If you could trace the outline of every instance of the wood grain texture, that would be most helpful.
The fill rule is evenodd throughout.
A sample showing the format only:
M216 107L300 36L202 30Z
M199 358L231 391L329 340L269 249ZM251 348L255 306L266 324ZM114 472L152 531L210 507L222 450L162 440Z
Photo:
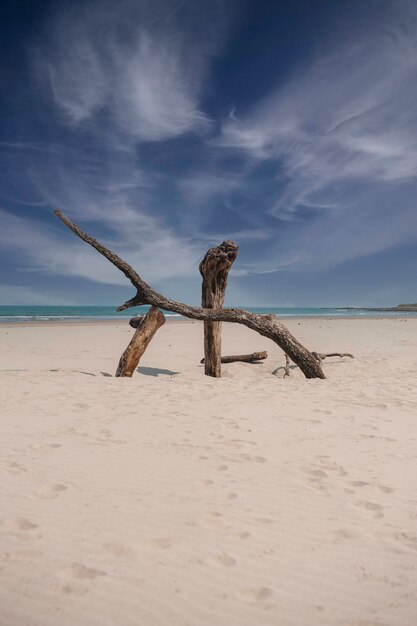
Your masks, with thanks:
M161 311L156 307L152 306L144 317L140 318L133 318L137 324L135 333L131 341L121 356L115 375L117 377L132 377L138 365L140 360L156 332L166 321L165 317Z
M237 257L239 248L235 242L229 241L225 241L217 247L209 249L200 264L199 269L201 275L203 279L202 284L202 307L209 309L219 309L223 308L227 284L228 274L233 263ZM221 322L206 320L204 323L204 356L205 374L217 378L221 376Z

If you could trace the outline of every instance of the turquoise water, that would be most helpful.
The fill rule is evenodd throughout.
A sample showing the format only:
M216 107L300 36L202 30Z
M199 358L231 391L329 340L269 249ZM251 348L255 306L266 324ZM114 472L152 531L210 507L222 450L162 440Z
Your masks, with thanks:
M86 320L121 320L145 313L149 307L145 306L127 310L119 313L115 311L115 307L109 306L0 306L0 323L21 322L35 322L60 321L64 322ZM267 314L274 313L284 318L297 317L399 317L417 317L417 312L404 312L360 309L358 308L352 309L344 307L336 308L279 308L262 308L246 307L248 311ZM180 319L181 315L166 312L167 318Z

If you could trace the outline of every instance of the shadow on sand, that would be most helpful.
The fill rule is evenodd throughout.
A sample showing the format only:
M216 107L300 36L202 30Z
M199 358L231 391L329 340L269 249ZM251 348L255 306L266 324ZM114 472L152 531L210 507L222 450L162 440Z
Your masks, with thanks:
M152 376L157 377L162 375L171 376L179 374L180 372L173 371L168 369L157 368L147 367L143 367L139 366L136 371L141 374L143 374L147 376Z

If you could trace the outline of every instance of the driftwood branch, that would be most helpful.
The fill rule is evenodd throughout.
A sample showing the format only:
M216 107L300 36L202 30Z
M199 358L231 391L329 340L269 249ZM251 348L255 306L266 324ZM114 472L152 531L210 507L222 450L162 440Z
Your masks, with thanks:
M168 299L150 287L131 266L72 222L60 211L54 211L55 215L73 232L84 241L94 248L125 274L137 291L135 296L117 309L120 311L132 307L148 304L170 311L178 313L191 319L230 322L242 324L275 342L291 359L302 371L307 378L325 378L320 362L298 341L278 319L276 315L261 315L238 309L207 309L192 307L182 303Z
M287 377L289 377L290 373L290 360L288 355L286 354L285 353L286 365L285 363L284 374L284 378Z
M226 241L216 247L209 249L200 264L199 269L201 275L203 279L202 284L202 299L201 303L203 308L214 309L219 309L223 308L227 284L228 274L231 267L237 256L239 248L237 244L231 241ZM221 371L221 322L204 320L204 354L205 374L214 377L221 377Z
M331 357L335 357L337 356L342 358L344 357L348 357L353 359L354 357L355 356L350 353L319 353L313 350L312 355L320 362L326 358Z
M267 358L267 354L266 350L261 352L255 352L250 354L238 355L230 355L221 357L221 363L243 362L247 362L251 363L266 359ZM205 363L205 357L200 361L201 365Z
M140 360L157 330L166 322L165 317L161 311L156 307L152 306L144 317L138 318L133 318L134 324L136 330L132 339L120 359L116 373L116 377L131 377L136 369Z
M133 317L129 320L129 324L131 327L136 329L140 327L140 326L143 322L145 318L145 316L143 315L141 316L135 316Z

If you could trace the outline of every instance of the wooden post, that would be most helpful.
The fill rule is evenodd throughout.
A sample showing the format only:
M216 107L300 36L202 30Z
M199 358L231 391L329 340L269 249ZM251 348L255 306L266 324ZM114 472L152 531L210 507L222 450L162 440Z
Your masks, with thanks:
M221 356L221 363L244 362L254 363L267 358L267 354L266 350L261 352L256 352L249 354ZM205 363L204 357L199 363Z
M152 306L146 315L142 318L135 317L130 321L130 325L136 328L133 338L121 356L116 373L116 377L131 377L136 369L141 358L157 330L165 323L166 319L162 312L157 307Z
M203 279L202 288L202 307L208 309L222 309L224 302L228 275L230 268L237 256L239 248L237 244L231 241L226 241L215 248L209 249L204 258L200 264L199 269ZM211 321L206 320L204 323L204 352L205 358L204 362L206 375L214 377L221 377L221 322Z

